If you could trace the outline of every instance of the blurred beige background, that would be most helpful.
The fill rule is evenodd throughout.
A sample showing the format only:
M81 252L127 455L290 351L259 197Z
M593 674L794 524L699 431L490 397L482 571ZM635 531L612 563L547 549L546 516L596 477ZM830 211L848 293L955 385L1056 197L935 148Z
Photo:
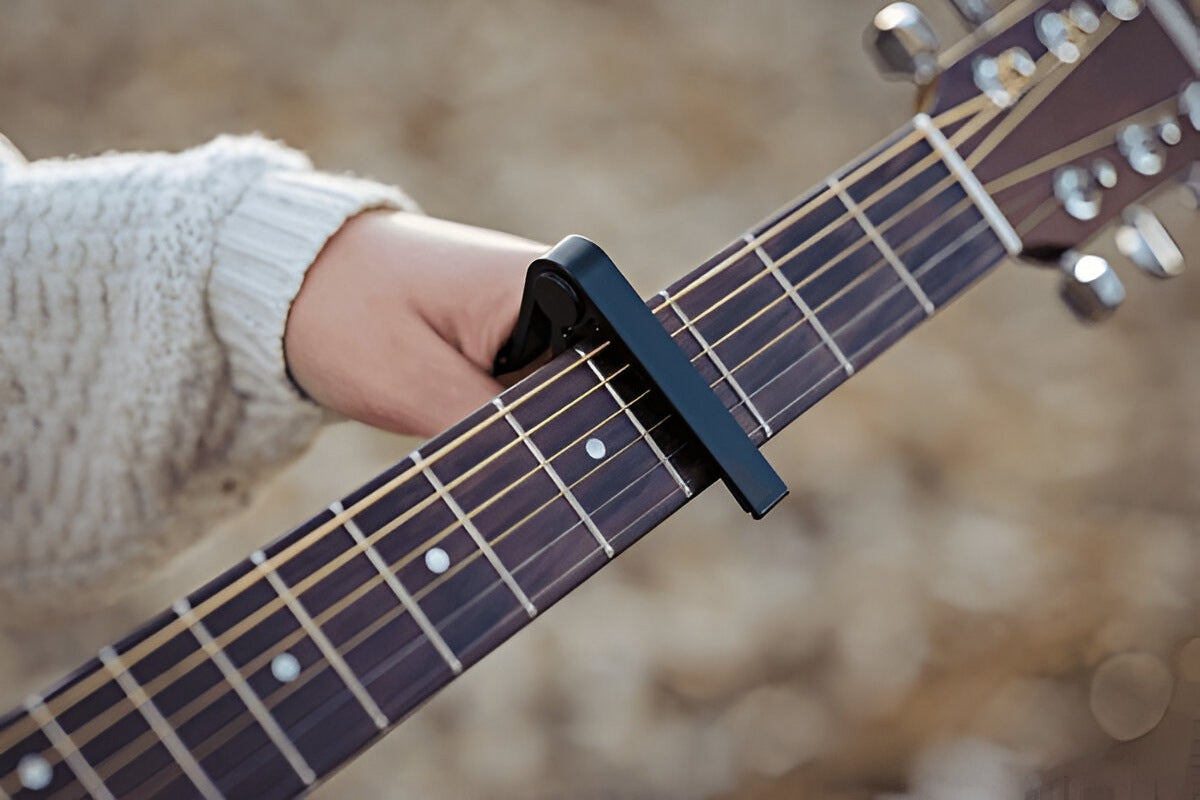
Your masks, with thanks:
M1200 284L1193 275L1160 285L1124 270L1131 296L1114 321L1085 330L1059 306L1050 274L1008 265L805 417L768 449L794 493L766 522L752 526L719 490L702 498L462 679L316 794L320 797L860 798L907 789L929 798L1019 798L1022 777L1108 742L1087 707L1091 670L1116 652L1149 652L1174 667L1178 646L1200 632L1200 405ZM30 158L118 149L182 149L222 132L261 131L308 151L319 166L399 182L432 213L552 241L572 231L596 238L647 294L693 266L731 237L900 125L910 110L910 91L877 80L859 42L876 0L686 0L518 2L103 2L0 0L0 127ZM192 587L408 451L410 443L347 424L330 430L304 460L277 478L254 507L117 609L5 640L0 648L0 703L11 704ZM1175 191L1156 205L1196 253L1195 218ZM927 8L948 43L962 32L946 7Z

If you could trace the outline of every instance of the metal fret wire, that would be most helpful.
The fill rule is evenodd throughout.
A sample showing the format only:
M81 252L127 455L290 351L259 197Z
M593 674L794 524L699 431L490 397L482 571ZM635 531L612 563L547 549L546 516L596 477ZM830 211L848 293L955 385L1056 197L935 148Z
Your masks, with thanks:
M953 246L943 249L913 273L919 277L975 236L987 230L987 220L982 220L957 239ZM581 526L582 522L578 520L511 570L515 574L542 555L548 549ZM348 650L355 647L393 618L403 613L403 608L396 608L378 620L344 646ZM858 350L855 355L869 349L880 339L888 335L896 328L908 323L913 314L925 316L919 305L910 312L891 324L888 328L871 339ZM502 583L495 581L442 620L443 624L450 623ZM602 552L601 548L597 547L564 571L553 581L542 589L538 596L550 590L559 582L566 579L573 571L583 566L592 557ZM663 503L682 492L676 485L652 507L611 537L610 541L615 542L631 528L635 526L640 519ZM656 464L635 478L627 486L599 507L602 508L659 468L662 464ZM387 668L392 668L410 654L420 642L415 640L403 650L392 655L388 660ZM538 513L547 504L543 504L491 541L498 542L519 528L527 521ZM904 288L903 284L898 283L882 295L872 306L890 299ZM819 386L832 377L845 374L839 363L814 385ZM836 330L835 334L841 332L870 311L871 307L867 308ZM786 372L801 362L808 356L820 349L818 346L807 351L784 370ZM768 424L782 415L801 398L797 398L793 403L777 412L768 419ZM522 609L516 609L496 623L493 627L503 625L512 615L520 615ZM602 463L571 485L576 485L601 468ZM218 746L238 732L239 728L230 732L214 746ZM314 675L323 668L315 664L305 671ZM669 420L670 415L651 427L647 433L657 428ZM640 436L616 454L626 450L645 438ZM684 445L669 453L668 458L673 457L688 446ZM871 268L877 269L885 264L881 261ZM754 433L761 430L763 426L759 425L750 432ZM964 208L969 202L963 202L958 205ZM752 396L762 390L765 386L750 395ZM739 402L735 407L742 406L745 402ZM225 732L223 728L213 734ZM472 555L466 561L472 560L476 557ZM379 665L374 669L379 669L384 665ZM235 720L226 726L238 722Z
M327 668L329 664L319 659L301 672L292 682L282 685L270 694L260 698L268 710L272 709ZM244 713L226 723L192 749L202 758L228 741L253 721ZM380 616L337 649L341 652L351 652L387 624L408 611L401 606L397 606ZM414 600L419 601L477 558L479 554L472 554L457 564L450 570L413 595ZM315 619L318 624L337 613L345 604L355 601L379 583L376 579L359 586L337 606L328 609ZM495 581L440 622L449 623L503 582ZM664 418L612 455L615 457L644 441L649 434L669 420L669 416ZM543 509L547 504L543 504L499 535L492 539L490 543L500 542ZM427 639L417 636L404 649L393 654L388 661L400 662ZM244 667L253 671L266 665L276 651L268 650ZM218 683L177 712L176 716L186 712L191 706L223 686ZM274 647L286 647L301 637L303 630L297 630L278 642ZM128 744L100 764L106 764L113 756L117 756L147 737L146 732ZM574 487L602 468L605 464L599 464L570 485ZM127 755L126 760L110 767L110 775L141 753L135 752ZM556 542L564 535L575 529L579 523L575 523L556 538ZM513 569L514 575L531 560L527 559ZM634 399L629 406L650 394L648 390ZM637 481L662 465L657 464L639 477ZM217 734L225 734L220 740L212 741ZM599 507L603 507L616 498L611 498ZM577 439L576 443L588 435L589 431ZM169 763L160 772L170 768ZM672 456L684 448L672 452ZM446 530L451 530L455 526L450 526ZM378 664L374 669L380 669ZM267 703L274 700L274 704Z
M406 612L403 607L396 607L377 620L370 626L337 649L341 652L349 652L359 645L368 637L388 622ZM247 715L242 714L212 734L227 733L220 740L210 745L207 739L199 745L201 756L210 748L218 747L239 731L243 727L253 721ZM325 668L323 662L316 662L301 674L309 676L304 680L298 680L263 698L264 702L274 700L276 704L284 699ZM324 619L332 616L379 583L383 579L381 575L369 581L348 596L326 610L317 620L318 624ZM472 554L455 566L453 570L425 587L422 591L416 594L415 598L419 600L434 589L443 584L459 570L475 560L478 554ZM535 516L548 505L558 499L556 495L515 523L503 532L488 542L493 543L499 542L515 531L522 527L528 520ZM432 543L438 541L457 527L457 523L453 523L434 536L427 540L422 546L409 555L399 561L395 562L390 566L397 569L401 566L412 561L419 554L420 550ZM583 433L570 443L562 448L551 457L551 461L561 455L589 435L593 433L614 417L619 415L624 411L622 407L591 429ZM941 227L941 218L920 229L907 243L901 250L906 253L913 247L928 240L929 236L921 239L921 235ZM455 612L448 617L439 621L444 624L450 622L459 614L463 612L476 601L491 591L498 584L494 583L483 590L473 599L468 601ZM576 522L564 531L552 542L514 568L513 573L517 572L539 554L554 543L577 528L582 523ZM650 428L645 436L639 436L619 451L614 456L618 455L646 438L650 432L656 429L670 419L670 414ZM864 277L882 267L886 263L883 259L879 259L870 267L858 276L847 288L855 284ZM872 306L861 311L834 332L835 335L840 333L871 310ZM962 210L971 206L969 198L965 198L946 214L954 217ZM597 466L571 484L571 489L604 467L603 463ZM402 660L417 644L425 640L418 638L404 651L393 656L396 661ZM915 271L918 276L931 267L941 259L936 254L927 264ZM767 348L764 347L741 362L733 368L734 372L751 361ZM820 350L820 346L809 349L794 361L793 365L801 362L811 354ZM535 474L539 471L535 469L528 472L514 483L504 489L500 494L504 494L526 477ZM286 647L288 643L298 637L304 631L296 631L277 645L282 645ZM898 285L884 294L876 303L889 298L902 287ZM473 510L477 512L497 499L501 495L495 495ZM839 366L819 381L818 385L834 375L839 374L843 371ZM650 392L644 392L625 406L630 407L639 400L647 396ZM821 310L846 290L844 289L816 310ZM986 223L982 223L967 232L974 233L982 230ZM586 559L568 569L568 573L585 563ZM243 724L231 731L226 732L231 725L236 725L240 720ZM791 330L805 323L802 319L787 330ZM641 478L661 465L657 464L641 476ZM895 323L892 327L907 321L906 317ZM761 429L761 424L750 432L756 432ZM754 391L752 395L763 389L765 385ZM782 411L774 415L772 419L781 415ZM860 348L859 353L872 343L868 343L864 348ZM735 408L745 404L741 402L734 406ZM588 557L600 551L595 549ZM618 374L606 377L606 381ZM135 740L125 747L136 744ZM783 334L772 340L777 341ZM627 367L621 367L619 371L623 371ZM714 385L718 385L722 381L718 380ZM793 368L789 366L784 372ZM186 706L181 712L186 712ZM274 704L267 707L273 708ZM675 489L672 494L679 490ZM264 657L260 656L259 661ZM612 538L617 538L618 534Z
M1041 0L1024 0L1024 2L1011 3L997 18L1005 20L1005 24L996 28L996 34L1006 28L1035 6ZM846 178L851 179L859 177L864 170L869 171L890 156L893 150L905 144L909 138L915 138L911 136L898 142L886 151L881 152L870 161L866 162L854 172L849 174ZM377 495L387 490L388 486L379 489L347 511L338 521L353 515L366 508L371 501L378 499ZM165 627L137 645L127 655L137 650L152 646L152 642L163 636L169 635ZM944 125L955 120L950 115L960 112L968 104L965 103L957 109L952 109L939 115L933 122ZM240 587L240 582L235 582L217 594L205 600L203 605L209 604L226 597L228 593ZM74 698L78 692L86 690L85 682L81 682L71 686L54 700L61 700L68 696ZM447 444L434 455L439 455L474 433L480 426L476 428L466 432L454 441ZM681 294L692 289L696 285L702 283L713 275L715 271L711 270L707 273L697 277L693 283L681 291ZM8 734L14 729L10 728L0 742L0 751L10 748L15 742L11 741ZM313 530L305 539L293 544L293 548L303 544L301 543L319 532ZM567 371L582 362L576 362L554 378L560 377ZM811 202L823 202L825 198L822 194L814 198ZM760 237L759 244L763 238L770 235L775 231L765 231ZM964 39L959 45L966 46L975 44ZM178 634L179 630L171 630L170 635ZM551 377L540 389L555 379ZM27 735L23 732L19 732L14 735L20 736ZM406 476L397 476L396 482L402 479ZM1082 63L1087 59L1081 59L1077 63ZM723 264L728 265L729 258ZM797 212L804 210L798 207ZM1037 66L1040 70L1041 63ZM1073 70L1073 65L1068 72ZM730 258L740 257L736 255Z
M349 519L373 505L382 496L419 471L410 469L374 491L369 495L309 533L282 553L275 555L265 563L273 567L285 562L302 550L301 546L316 538L337 528L345 519ZM919 137L914 133L903 138L884 151L850 173L847 180L865 175L908 146L919 141ZM246 580L251 577L257 577L253 571L200 604L194 610L200 619L204 618L206 605L210 611L218 602L227 599L235 589L244 588L245 584L253 582ZM587 357L574 362L523 397L509 405L510 409L515 408L542 390L553 384L556 380L603 350L609 343L605 343L589 353ZM800 217L802 213L825 199L824 192L813 198L757 237L755 243L760 244L779 230L791 220ZM173 630L178 621L174 621L123 654L126 657L134 656L132 664L138 662L137 653L151 646L151 643L169 634L173 635L183 631ZM451 442L435 451L428 459L428 463L435 463L438 458L465 440L469 440L472 435L493 421L489 418L484 420ZM60 703L67 697L74 698L80 692L99 684L89 678L71 687L62 695L54 699ZM681 291L681 295L692 288L701 284L710 277L721 267L737 259L736 253L704 275L698 277L687 287ZM806 246L812 241L826 233L830 229L822 229L800 246ZM906 176L901 176L888 183L887 188L895 188ZM958 109L953 109L938 117L944 124L947 117L955 113ZM216 639L220 645L227 640L226 633ZM16 742L0 745L0 749L5 749ZM269 604L273 606L283 602L279 600ZM555 418L550 417L545 422L549 422ZM503 454L503 450L494 455ZM813 274L808 280L817 276ZM497 419L503 415L496 414ZM283 555L288 557L280 560ZM744 287L738 287L737 292ZM683 329L676 333L682 333ZM556 416L564 412L560 411ZM609 378L615 377L616 373ZM724 298L719 302L724 302Z
M894 149L903 145L907 140L902 140L894 145L887 151L875 157L876 160L884 158L890 155L890 151ZM701 283L706 279L711 276L712 272L711 271L705 275L698 278L687 288L689 289ZM573 364L565 370L557 376L555 376L547 381L547 383L537 388L539 389L544 388L555 380L575 365ZM443 452L447 450L458 443L458 441L461 441L462 437L460 439L450 443L437 452L439 455ZM363 508L361 507L366 507L366 504L360 501L359 508L353 508L347 511L347 515L355 513ZM873 162L866 162L863 166L858 168L858 171L865 169L870 169ZM771 231L767 231L760 235L763 240L764 239L771 234ZM824 199L819 196L813 199L810 203L814 203ZM939 116L939 120L945 125L944 115ZM144 641L137 646L139 648L146 645L148 643ZM214 597L205 602L210 602L216 599L215 595ZM77 689L79 684L74 685L71 689ZM851 173L852 177L853 176L858 174L858 172ZM469 432L463 436L468 436L473 432ZM160 635L164 632L160 631L155 635ZM799 212L804 210L803 208L796 210ZM737 258L737 256L734 256L730 258ZM326 523L327 526L330 523ZM227 587L227 589L233 587ZM482 424L487 424L486 422Z
M879 266L883 263L879 262L870 268L860 275L850 284L834 295L818 308L813 310L819 311L826 307L827 305L840 297L842 293L843 293L864 277L872 272ZM344 563L345 558L340 558L340 559L325 565L322 571L308 577L304 582L310 585L314 583L322 577L324 576L325 572L331 569L336 568L340 563ZM420 548L417 548L417 550L422 550L426 548L433 543L441 539L456 527L456 525L452 525L444 529L439 534L423 543ZM902 175L895 179L887 185L884 190L879 190L876 194L872 196L873 198L885 192L887 188L891 188L895 184L900 183L904 181L909 177L911 177L910 174L913 170L911 167L910 170ZM820 270L806 277L804 281L797 285L797 288L801 288L810 281L817 277L825 271L832 264L827 264L822 266ZM171 678L175 674L179 673L181 665L173 669L169 672L155 679L154 683L161 683L163 680ZM538 470L534 469L524 475L500 493L500 495L509 490L526 478L533 474L537 474ZM376 540L380 535L388 533L396 527L395 525L390 525L388 530L382 530L374 532L367 540L368 542ZM289 587L294 595L298 595L308 588L308 586L300 584L298 584L294 587ZM922 199L930 194L935 190L939 190L950 183L950 180L943 180L939 185L932 190L927 190L925 194L922 195ZM818 238L825 230L819 232L805 241L802 245L795 249L798 250L810 244ZM771 231L780 226L780 223L777 223L777 225L760 235L760 238L756 246L771 235ZM335 612L340 609L344 607L346 601L344 599L342 603L327 610L322 616L329 614L331 612ZM229 635L231 631L227 631L217 638L218 643L225 641L231 641L232 639ZM435 588L447 579L452 576L452 573L445 576L437 582L430 585L427 589ZM712 343L714 347L721 342L725 340L728 336L732 335L738 331L742 326L727 334L716 342ZM795 250L782 257L778 263L782 263L787 260L795 256ZM538 388L539 390L552 383L559 377L563 374L569 370L563 370L563 372ZM352 508L347 510L347 515L357 510L360 511L363 509L356 507L366 505L361 502L352 507ZM553 416L541 423L543 425L553 420L557 417L561 415L566 409L564 409ZM255 614L256 616L264 613L271 613L272 609L265 607ZM935 156L934 158L926 157L925 162L929 162L934 164L939 163ZM739 368L745 365L746 362L751 359L747 359L742 362L733 368L732 371L735 371ZM906 139L911 137L907 137L903 139L890 149L894 149L901 146L902 143L906 141ZM612 375L608 376L607 380L610 380L618 375L625 368L623 368ZM807 321L802 319L797 325L793 325L787 330L792 330ZM378 580L382 580L382 577L380 577L367 584L367 588L369 588L375 584ZM754 315L750 320L748 320L742 324L747 324L762 313L762 310ZM505 536L509 532L514 528L518 527L527 520L523 520L508 531L505 532ZM492 458L498 456L507 450L507 447L502 450L494 454ZM472 473L468 473L468 474L461 476L457 479L455 483L464 479ZM531 516L544 508L546 504L544 504L528 516ZM782 299L786 299L786 295L785 295L773 302L769 305L774 305ZM810 201L810 205L817 202L821 198L819 196ZM734 293L743 290L748 283L744 284L737 289ZM495 496L484 503L489 504L499 496ZM601 387L599 385L588 390L588 393L597 389ZM890 224L896 221L896 218L894 218L884 227L890 227ZM482 510L483 506L481 506L473 510L473 513ZM750 280L758 280L763 273L759 273L756 277ZM514 444L518 444L521 440L519 437L516 442L510 444L508 447L510 447ZM713 386L719 385L724 379L719 379ZM342 556L353 555L352 551L348 551ZM751 431L752 434L762 427L761 425ZM442 448L442 449L438 451L436 455L440 455L446 448ZM703 352L693 360L693 361L697 360L703 356ZM601 348L597 348L597 350L588 355L595 355ZM791 212L793 214L788 216L799 216L798 212ZM697 285L702 281L699 279L691 285ZM719 302L723 303L728 299L728 295ZM583 436L579 437L580 439L592 432L591 430L587 433L583 434ZM586 396L586 392L584 395L579 398L577 398L576 402ZM330 521L323 524L327 526L334 520L330 520ZM511 406L508 406L508 408L516 407L517 403L515 403ZM744 405L744 403L739 403L734 406L735 408L740 405ZM640 440L643 437L640 437L631 444L633 444ZM298 688L293 684L288 688ZM561 455L561 450L560 453L556 453L554 457ZM836 227L839 223L834 223L832 227ZM298 631L293 634L294 637L296 633L301 633L304 631ZM92 723L89 723L86 727L92 727ZM864 169L864 166L857 169L860 171ZM621 410L619 409L615 414L620 414ZM531 395L527 395L525 398L521 398L522 401ZM809 355L813 351L809 351L805 356ZM755 355L762 352L761 348ZM409 509L405 511L411 512L414 509ZM555 498L552 498L551 503L555 499L557 499L557 495ZM600 424L603 424L608 421L607 419ZM685 329L681 329L678 333L682 332ZM813 349L818 350L821 348L819 347ZM485 464L481 464L480 467L485 466ZM736 255L730 258L735 259ZM666 422L665 418L664 420L659 422ZM401 482L398 479L396 482L397 483ZM456 484L451 484L450 488ZM410 561L413 556L410 556L409 559ZM708 313L708 310L702 313ZM703 315L698 315L697 319L701 316ZM270 605L275 605L275 603L271 603ZM198 654L202 655L199 650ZM483 424L487 424L486 420ZM308 536L312 536L311 532ZM466 561L465 563L461 566L465 566ZM397 609L401 611L404 609ZM920 163L915 166L919 166ZM777 340L780 337L776 337ZM588 359L582 359L586 361ZM537 426L541 428L541 425ZM276 602L282 602L281 600ZM182 674L186 674L186 670L185 672ZM628 405L632 405L632 402L631 403ZM922 232L925 230L923 228ZM862 239L860 239L861 244ZM776 340L771 340L773 342ZM576 365L573 364L572 367ZM337 648L340 650L342 648ZM854 247L857 248L857 245ZM536 430L537 428L532 429ZM206 603L209 601L205 601ZM132 742L129 744L133 744ZM807 208L808 206L804 207ZM571 367L567 368L570 369Z

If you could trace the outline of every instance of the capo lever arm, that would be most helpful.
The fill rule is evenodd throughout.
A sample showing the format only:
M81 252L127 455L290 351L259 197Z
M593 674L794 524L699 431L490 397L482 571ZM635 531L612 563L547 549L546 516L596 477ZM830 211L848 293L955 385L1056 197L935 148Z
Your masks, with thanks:
M494 359L494 373L499 375L519 369L550 349L555 355L586 336L601 330L619 343L713 461L724 482L742 507L758 520L788 493L786 486L728 410L603 250L583 237L569 236L530 266L517 324L512 337Z

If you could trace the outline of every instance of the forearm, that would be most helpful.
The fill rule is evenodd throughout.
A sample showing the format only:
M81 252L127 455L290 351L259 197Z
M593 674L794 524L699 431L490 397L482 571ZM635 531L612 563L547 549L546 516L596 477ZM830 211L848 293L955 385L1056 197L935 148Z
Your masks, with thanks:
M243 500L251 483L307 445L322 412L298 393L286 378L282 349L286 314L310 264L346 219L369 207L403 207L404 196L386 187L313 175L304 156L260 140L225 139L180 155L144 154L0 166L0 595L10 610L21 600L42 603L65 588L105 590L176 551Z

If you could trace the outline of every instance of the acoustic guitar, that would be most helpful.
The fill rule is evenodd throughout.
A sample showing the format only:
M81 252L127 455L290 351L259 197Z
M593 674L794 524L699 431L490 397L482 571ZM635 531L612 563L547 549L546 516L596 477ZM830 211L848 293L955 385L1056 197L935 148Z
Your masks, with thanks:
M279 798L304 794L343 766L437 692L713 483L719 467L619 342L600 329L579 338L545 366L366 484L184 598L0 720L0 798ZM889 137L744 234L644 304L749 439L760 446L1008 257L1037 261L1061 272L1063 297L1085 318L1101 318L1118 304L1124 292L1111 266L1076 249L1117 219L1128 253L1145 269L1163 278L1179 271L1178 254L1155 219L1136 204L1143 196L1191 169L1200 156L1200 38L1190 12L1179 0L1017 0L940 58L929 48L923 21L909 4L895 3L877 16L871 39L882 62L922 84L922 110Z

